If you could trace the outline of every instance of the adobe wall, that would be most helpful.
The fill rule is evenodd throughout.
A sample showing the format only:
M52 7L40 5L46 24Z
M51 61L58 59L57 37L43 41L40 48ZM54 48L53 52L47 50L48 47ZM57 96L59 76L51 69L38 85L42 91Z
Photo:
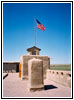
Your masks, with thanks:
M39 89L39 91L44 89L44 85L43 74L43 61L40 59L36 59L34 58L28 61L28 81L29 79L28 89L31 91L38 91Z
M51 70L47 69L47 71L46 78L50 80L54 81L65 86L71 87L71 72L69 71L63 71L55 70Z
M22 55L20 59L20 63L22 66L22 79L28 79L28 61L33 58L41 59L43 62L43 68L44 78L46 78L46 70L49 69L50 69L50 58L47 56L33 55L23 55L23 57Z
M12 73L16 72L19 72L19 62L3 62L3 72L14 72Z

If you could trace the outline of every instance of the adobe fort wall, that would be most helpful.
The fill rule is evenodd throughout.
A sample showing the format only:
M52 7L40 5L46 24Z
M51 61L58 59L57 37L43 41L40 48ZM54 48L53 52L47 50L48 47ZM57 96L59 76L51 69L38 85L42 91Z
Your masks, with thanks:
M52 81L54 81L62 85L69 87L71 87L71 71L65 71L53 70L47 69L47 71L46 78Z
M28 79L28 61L33 58L41 59L43 62L43 70L44 78L46 78L46 70L49 69L50 69L50 58L47 56L33 55L23 55L23 57L22 55L20 59L20 63L22 67L21 75L22 73L22 79Z

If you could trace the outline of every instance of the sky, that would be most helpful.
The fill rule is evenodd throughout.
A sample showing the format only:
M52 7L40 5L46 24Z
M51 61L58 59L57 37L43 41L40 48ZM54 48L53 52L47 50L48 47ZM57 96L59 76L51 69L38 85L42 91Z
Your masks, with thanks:
M26 55L29 53L27 53L26 49L31 47L35 45L34 41L35 39L35 23L37 26L37 24L34 20L34 18L36 18L46 27L45 31L43 31L37 28L36 31L36 46L41 49L40 54L41 55L49 56L50 58L50 63L53 64L70 64L71 62L71 4L69 3L4 3L3 6L3 61L20 61L20 56L24 55L25 53Z

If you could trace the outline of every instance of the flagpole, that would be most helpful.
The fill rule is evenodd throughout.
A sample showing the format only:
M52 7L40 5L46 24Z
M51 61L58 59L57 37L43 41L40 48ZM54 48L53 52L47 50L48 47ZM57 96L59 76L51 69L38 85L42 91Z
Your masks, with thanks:
M36 21L34 17L34 23L35 35L35 47L36 45L36 22L35 24Z

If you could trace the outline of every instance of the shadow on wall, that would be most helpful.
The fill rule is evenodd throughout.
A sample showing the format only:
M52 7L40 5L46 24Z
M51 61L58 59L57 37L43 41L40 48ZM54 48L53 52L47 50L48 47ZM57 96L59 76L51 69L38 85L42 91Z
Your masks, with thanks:
M53 89L58 88L56 86L52 85L45 85L44 88L44 90Z

